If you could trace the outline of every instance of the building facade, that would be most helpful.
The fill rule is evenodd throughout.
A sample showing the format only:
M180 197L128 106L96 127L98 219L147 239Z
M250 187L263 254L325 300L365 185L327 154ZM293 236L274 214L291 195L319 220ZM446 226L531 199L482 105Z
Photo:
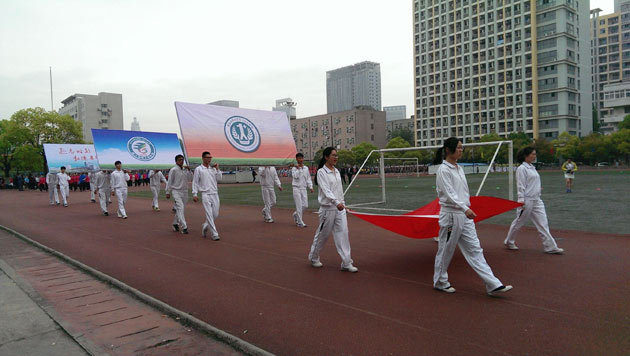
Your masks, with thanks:
M356 108L347 111L332 113L293 120L290 123L291 128L298 152L302 152L307 160L312 160L318 150L331 146L337 149L350 149L364 141L383 149L387 143L386 136L385 112L372 110L368 108Z
M366 61L330 71L326 72L327 106L327 113L333 113L350 110L356 107L363 106L368 106L375 110L381 111L381 86L380 63Z
M96 95L80 94L74 94L62 101L63 106L59 110L59 114L64 115L69 115L75 120L83 123L83 138L85 142L93 142L91 129L103 129L124 130L122 96L121 94L100 92Z
M386 139L387 141L391 140L392 137L391 133L396 130L408 129L409 131L413 132L414 130L414 122L413 118L408 118L406 119L398 120L386 121Z
M575 135L586 135L592 131L592 113L591 80L588 3L575 0L494 0L484 1L462 0L413 0L413 23L414 49L416 140L418 146L438 145L451 136L462 137L466 143L491 133L506 136L513 132L523 132L531 137L551 139L566 131Z
M600 121L600 132L607 134L613 133L618 130L618 126L624 119L626 115L630 115L630 82L625 82L605 85L603 91L603 108L608 112Z
M400 105L396 106L385 106L383 107L383 111L385 111L386 115L386 120L388 121L399 120L403 120L407 118L406 111L406 106L404 105Z
M272 109L272 111L281 111L286 113L288 119L290 120L294 120L297 118L296 115L296 110L295 106L298 104L295 102L290 98L282 98L284 99L280 99L276 100L276 105Z

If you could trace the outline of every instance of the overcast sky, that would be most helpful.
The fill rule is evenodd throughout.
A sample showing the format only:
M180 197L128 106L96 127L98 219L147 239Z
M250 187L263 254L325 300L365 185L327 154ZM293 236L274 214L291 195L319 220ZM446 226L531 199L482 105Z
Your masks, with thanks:
M3 1L0 16L0 118L7 119L18 109L40 106L50 110L49 65L53 72L54 109L58 110L63 99L75 93L95 94L99 92L122 93L126 130L135 115L145 131L179 132L173 101L205 103L221 99L239 100L241 107L270 110L276 99L290 97L297 101L298 118L326 113L325 71L367 60L381 63L382 105L407 105L408 116L412 114L413 90L411 1L333 0L306 1L272 0L136 1L17 1Z
M325 71L367 60L381 63L382 101L383 106L406 105L408 117L413 111L412 23L412 0L319 0L315 1L261 0L149 1L3 0L0 15L0 119L7 119L18 109L40 106L50 110L49 65L53 68L54 107L57 111L63 99L75 93L96 94L100 92L123 93L125 129L129 129L133 116L137 117L144 131L179 132L173 101L205 103L221 99L239 100L241 107L270 110L276 99L290 97L297 101L298 118L326 113ZM613 12L613 0L591 1L591 8L600 7L607 13Z

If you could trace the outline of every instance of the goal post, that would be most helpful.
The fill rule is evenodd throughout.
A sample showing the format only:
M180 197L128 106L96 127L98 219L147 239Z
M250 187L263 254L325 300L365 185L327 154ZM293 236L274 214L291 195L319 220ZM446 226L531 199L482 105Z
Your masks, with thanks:
M378 158L378 171L380 182L380 198L374 201L351 203L347 204L348 207L353 208L361 207L361 209L382 210L397 211L399 212L411 210L390 209L367 207L371 205L384 204L388 202L385 175L385 161L390 159L395 160L400 160L409 159L409 157L403 157L397 158L385 157L385 153L427 150L433 151L443 147L441 146L428 146L399 148L379 149L371 151L361 165L357 173L350 182L344 192L345 196L358 178L363 169L375 154ZM493 166L502 147L508 147L508 196L510 200L514 200L514 163L513 142L509 140L502 141L480 142L468 143L464 144L464 148L483 146L497 146L492 158L489 162L479 187L475 195L479 195ZM419 177L418 164L416 160L416 173Z

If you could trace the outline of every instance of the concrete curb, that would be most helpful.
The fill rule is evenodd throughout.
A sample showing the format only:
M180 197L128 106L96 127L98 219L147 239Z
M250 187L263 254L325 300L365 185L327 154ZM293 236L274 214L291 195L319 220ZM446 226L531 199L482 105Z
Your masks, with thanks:
M219 329L205 322L167 304L138 290L112 277L67 256L64 254L35 241L24 235L14 230L3 225L0 225L0 229L5 231L42 250L78 268L100 280L109 284L151 306L172 317L178 318L181 323L191 326L221 341L250 356L276 356L233 335Z

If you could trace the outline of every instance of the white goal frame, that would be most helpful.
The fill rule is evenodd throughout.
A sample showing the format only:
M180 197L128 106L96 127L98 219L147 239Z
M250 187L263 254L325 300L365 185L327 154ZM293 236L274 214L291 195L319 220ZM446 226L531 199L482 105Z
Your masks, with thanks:
M418 158L413 157L409 157L403 158L404 157L398 158L393 157L387 158L389 157L384 157L383 160L410 160L415 161L416 173L416 177L419 177L419 162ZM406 163L403 163L403 168L405 164Z
M426 146L418 147L396 148L372 150L368 155L349 184L344 191L345 196L348 191L358 177L363 168L373 154L378 152L379 156L379 175L381 182L381 200L372 202L345 205L351 208L361 207L361 209L382 210L401 212L409 212L409 210L392 209L365 207L369 205L383 204L387 202L386 191L384 167L384 161L389 158L384 157L385 152L402 152L420 150L433 150L441 148L442 145L437 146ZM497 145L497 147L485 173L481 183L475 195L479 195L484 185L488 175L502 146L507 144L508 148L508 177L509 185L508 192L509 200L514 200L514 171L513 142L510 140L505 140L501 141L465 143L463 147L471 147ZM391 158L394 159L403 159L401 158Z

